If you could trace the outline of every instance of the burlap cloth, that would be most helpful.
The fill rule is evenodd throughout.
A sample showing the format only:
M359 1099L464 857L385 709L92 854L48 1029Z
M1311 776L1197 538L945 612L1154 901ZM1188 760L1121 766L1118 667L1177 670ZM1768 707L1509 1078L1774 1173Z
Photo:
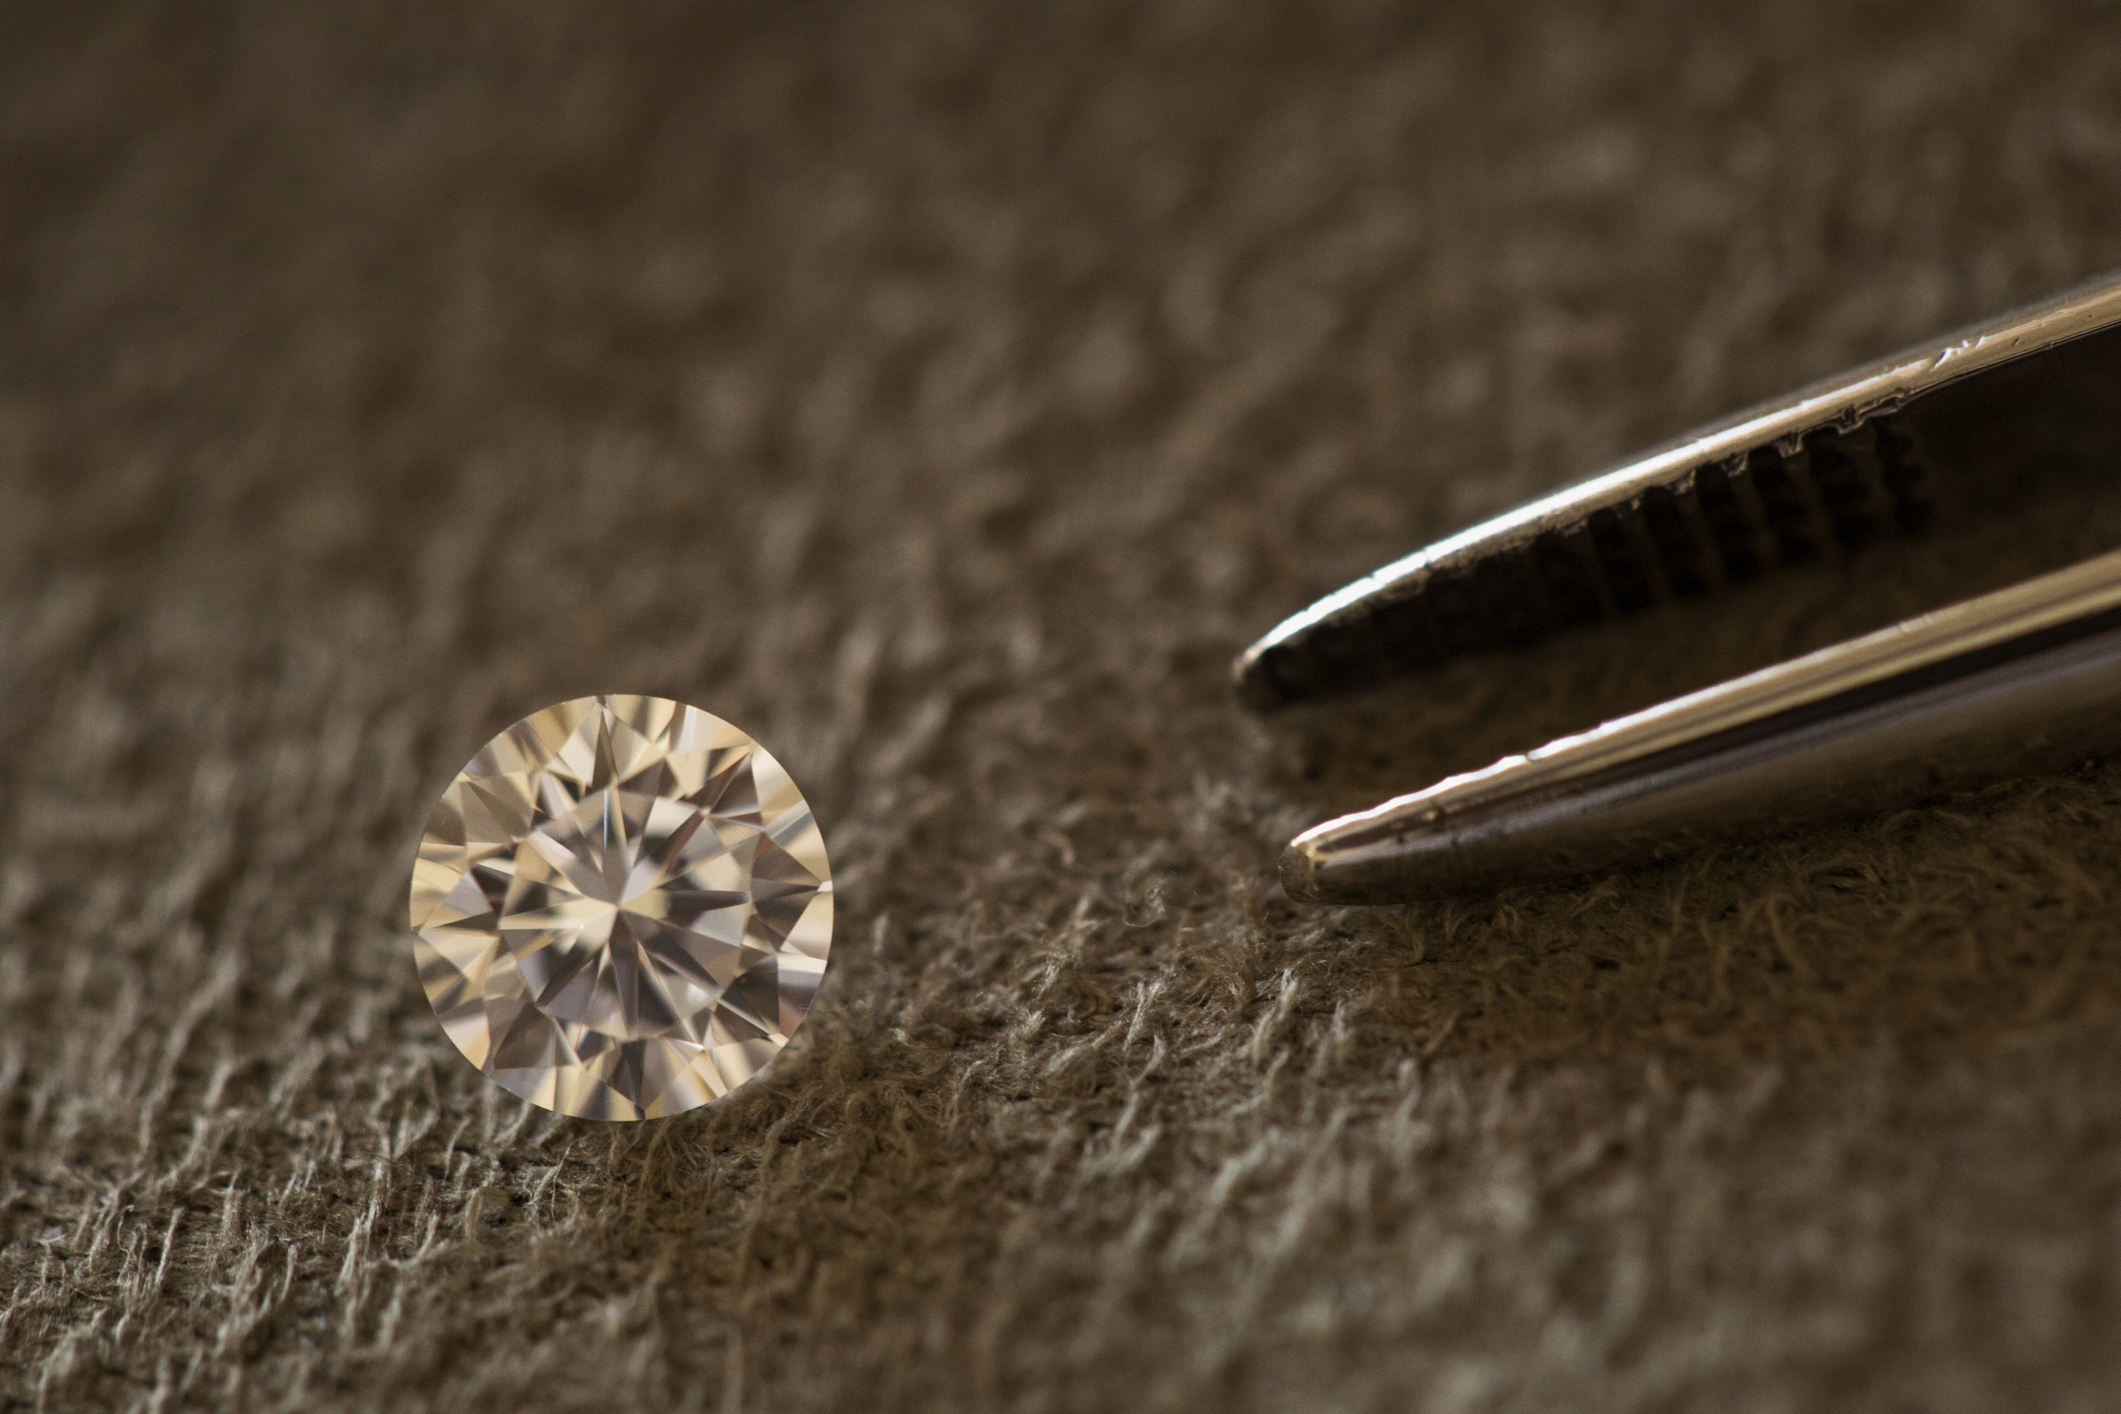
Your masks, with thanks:
M1270 881L1278 844L1301 825L1888 615L1921 576L1788 594L1732 632L1674 621L1263 724L1227 690L1232 652L1315 595L1434 536L1710 416L2121 263L2121 11L2023 4L890 4L11 4L0 24L0 1406L56 1409L1984 1410L2113 1408L2121 1398L2121 764L2099 765L1671 867L1441 907L1295 908ZM428 801L487 735L539 705L600 689L675 695L746 725L788 763L826 821L843 900L826 1004L770 1079L703 1113L635 1127L556 1119L489 1088L440 1034L409 963L403 888Z

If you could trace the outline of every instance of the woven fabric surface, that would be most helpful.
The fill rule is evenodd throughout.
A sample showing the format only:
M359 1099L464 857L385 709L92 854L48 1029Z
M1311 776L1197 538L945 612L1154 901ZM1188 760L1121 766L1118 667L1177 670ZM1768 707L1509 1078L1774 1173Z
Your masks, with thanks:
M0 13L0 1406L14 1410L2110 1409L2121 1373L2121 764L2093 763L1871 820L1576 884L1423 907L1298 908L1271 881L1279 844L1308 823L1949 595L1944 571L1848 572L1764 598L1740 629L1677 617L1336 706L1253 719L1229 691L1230 657L1282 614L1427 540L1707 418L2121 264L2121 12L2109 5L1142 3L7 5ZM836 958L818 1013L769 1077L704 1112L631 1127L555 1118L488 1087L441 1035L411 966L403 891L429 801L488 735L546 703L600 690L663 693L740 723L786 763L825 821L841 892ZM1975 569L2021 569L2006 538Z

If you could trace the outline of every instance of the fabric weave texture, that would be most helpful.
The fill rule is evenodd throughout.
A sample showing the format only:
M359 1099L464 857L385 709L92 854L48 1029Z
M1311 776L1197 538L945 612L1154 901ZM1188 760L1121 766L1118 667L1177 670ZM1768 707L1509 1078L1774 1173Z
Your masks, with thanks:
M0 6L0 1408L64 1410L1685 1410L2109 1408L2121 1373L2121 760L1577 885L1402 909L1301 909L1272 883L1280 843L1316 820L1989 583L2116 528L2110 508L1962 548L1823 567L1724 616L1676 614L1349 702L1258 720L1229 691L1230 657L1284 614L1406 550L1701 421L2121 264L2121 9L2038 3L1148 3L62 4ZM411 964L404 889L427 806L480 742L530 710L598 691L669 695L743 724L790 769L826 825L840 907L832 974L795 1047L729 1101L664 1123L611 1126L538 1112L481 1080L436 1027Z

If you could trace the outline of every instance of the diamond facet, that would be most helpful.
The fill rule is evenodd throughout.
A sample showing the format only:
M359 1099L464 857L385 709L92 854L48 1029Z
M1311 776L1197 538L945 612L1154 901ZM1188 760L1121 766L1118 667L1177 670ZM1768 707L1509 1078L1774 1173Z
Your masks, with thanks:
M707 712L659 697L601 696L563 702L520 721L490 741L453 780L431 814L411 883L411 919L421 982L449 1037L471 1062L509 1091L565 1115L632 1121L682 1112L721 1097L766 1067L803 1022L828 964L834 903L823 837L801 793L774 757L743 732Z

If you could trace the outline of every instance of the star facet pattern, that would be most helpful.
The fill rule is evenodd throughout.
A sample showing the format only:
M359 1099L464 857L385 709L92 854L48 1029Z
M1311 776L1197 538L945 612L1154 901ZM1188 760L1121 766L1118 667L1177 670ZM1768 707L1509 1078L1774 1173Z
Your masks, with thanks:
M748 735L711 714L661 697L603 696L572 700L538 712L493 738L450 784L430 817L412 879L410 911L421 983L448 1036L470 1061L506 1089L552 1111L585 1118L635 1120L679 1113L717 1099L760 1072L786 1044L808 1013L830 958L833 898L823 837L802 795L779 763Z

